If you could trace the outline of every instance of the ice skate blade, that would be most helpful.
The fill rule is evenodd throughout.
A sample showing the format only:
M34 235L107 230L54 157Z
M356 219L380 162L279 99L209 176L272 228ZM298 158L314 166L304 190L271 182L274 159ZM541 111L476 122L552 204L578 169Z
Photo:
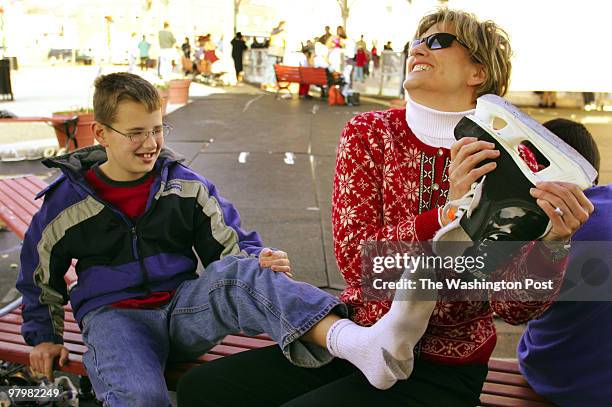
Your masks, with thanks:
M558 181L576 184L583 190L592 186L594 181L597 176L597 172L583 156L570 146L535 120L499 96L491 94L486 94L477 99L477 106L475 114L466 116L498 141L508 152L514 161L531 183L535 185L540 182L553 181ZM525 141L529 141L543 154L550 163L548 167L536 173L532 172L519 155L517 146ZM497 116L506 122L506 126L499 130L494 130L493 121Z

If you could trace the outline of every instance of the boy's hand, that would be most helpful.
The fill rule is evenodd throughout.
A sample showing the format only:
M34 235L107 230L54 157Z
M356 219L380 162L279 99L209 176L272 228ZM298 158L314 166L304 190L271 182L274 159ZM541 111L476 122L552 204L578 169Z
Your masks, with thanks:
M30 353L29 357L31 366L36 372L44 375L52 382L54 381L53 372L53 364L55 359L59 357L59 366L62 367L68 363L69 350L62 345L48 342L37 344Z
M286 273L288 276L293 277L291 271L290 262L288 258L287 253L282 251L274 251L269 248L265 248L260 252L259 259L259 263L262 268L269 268L273 271Z

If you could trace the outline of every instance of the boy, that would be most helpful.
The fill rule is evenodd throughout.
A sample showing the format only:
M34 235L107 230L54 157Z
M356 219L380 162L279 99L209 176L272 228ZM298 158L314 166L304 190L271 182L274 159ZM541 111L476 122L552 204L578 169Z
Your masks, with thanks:
M163 373L167 360L189 360L206 352L226 335L241 331L247 334L267 333L279 344L287 358L298 366L315 367L330 361L333 354L346 359L358 367L375 387L386 388L410 374L413 346L423 332L412 330L403 313L410 311L411 301L398 302L397 312L372 328L363 328L334 314L346 315L346 306L334 297L308 284L295 282L283 275L291 270L286 253L263 248L259 234L241 230L239 215L233 205L219 196L214 185L180 163L172 151L161 148L172 128L162 123L159 94L151 84L134 74L117 73L99 77L95 82L93 130L99 144L45 162L46 166L61 168L62 175L38 195L46 197L43 206L34 217L24 240L17 288L23 293L23 337L34 348L30 355L31 365L52 379L53 363L57 357L61 366L67 363L68 351L63 345L63 306L69 298L88 350L82 358L98 398L110 406L168 406L169 402ZM63 277L73 258L77 260L78 284L68 292ZM197 255L206 269L199 278L196 273ZM429 316L434 303L428 302L422 312ZM395 330L410 332L404 335L388 335ZM350 329L330 329L338 323Z

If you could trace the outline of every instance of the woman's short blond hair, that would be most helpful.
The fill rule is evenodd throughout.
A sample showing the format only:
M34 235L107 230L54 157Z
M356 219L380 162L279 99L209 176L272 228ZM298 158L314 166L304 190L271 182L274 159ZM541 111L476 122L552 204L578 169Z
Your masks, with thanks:
M511 57L512 53L507 33L491 20L480 21L474 14L459 10L454 10L443 7L430 14L423 17L419 23L416 34L416 38L420 38L423 34L433 26L437 24L454 27L459 40L466 45L474 62L483 65L486 73L486 80L476 89L476 97L489 93L497 94L502 97L507 92L511 73Z

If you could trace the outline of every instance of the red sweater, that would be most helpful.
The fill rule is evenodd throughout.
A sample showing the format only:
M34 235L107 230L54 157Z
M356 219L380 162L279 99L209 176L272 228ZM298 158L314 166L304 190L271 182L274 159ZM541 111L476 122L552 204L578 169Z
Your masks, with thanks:
M332 201L332 216L335 254L338 266L348 286L340 297L349 307L352 319L362 325L372 325L389 310L390 301L367 302L362 299L361 276L361 242L386 240L423 241L431 239L440 226L437 219L438 208L445 204L449 187L448 176L450 153L448 149L429 146L420 141L412 132L405 121L405 109L393 109L388 111L362 113L347 123L341 136L338 149ZM523 323L543 313L550 305L557 292L552 293L545 302L518 302L522 293L515 291L490 292L488 302L447 302L441 293L421 342L421 357L446 364L487 363L496 344L496 334L492 315L493 311L512 325ZM563 278L567 259L552 263L538 249L532 250L534 245L529 245L504 269L497 272L504 280L517 281L528 275L540 277L544 280L552 279L558 289Z
M363 49L359 49L356 54L356 66L359 67L363 67L367 64L368 58L367 60L367 55Z

